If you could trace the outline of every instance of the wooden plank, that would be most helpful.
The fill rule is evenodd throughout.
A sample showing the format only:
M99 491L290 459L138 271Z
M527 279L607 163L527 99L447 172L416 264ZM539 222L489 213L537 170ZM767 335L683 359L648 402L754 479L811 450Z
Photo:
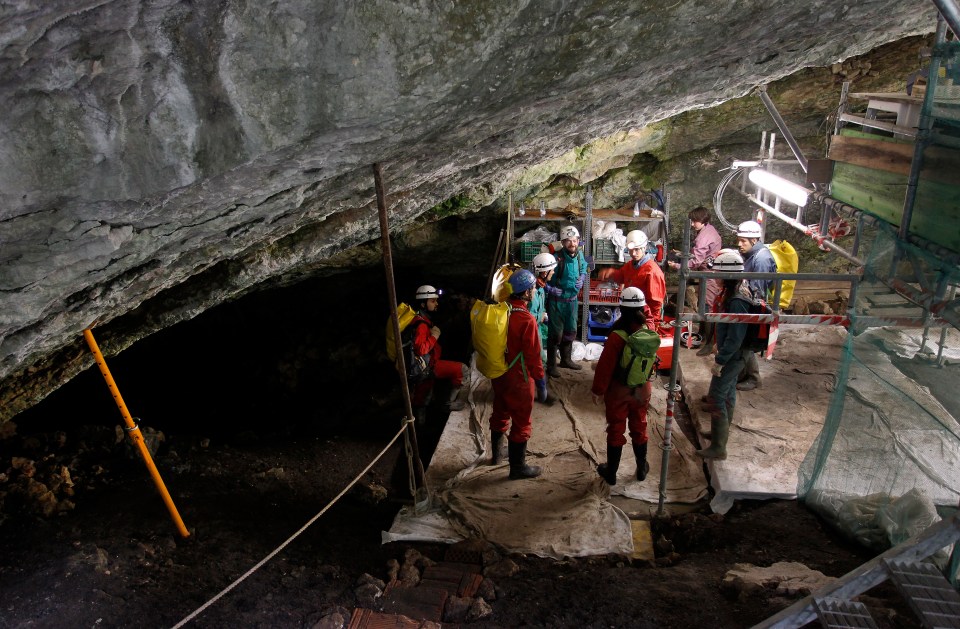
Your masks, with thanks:
M906 94L905 92L889 92L881 93L867 92L863 93L857 92L848 94L848 98L883 100L894 102L902 102L915 104L919 105L923 103L923 99L918 96Z
M866 211L896 226L900 223L905 195L907 176L836 161L831 186L831 197ZM910 232L953 251L960 251L960 229L956 229L960 221L960 186L930 181L921 181L918 186Z
M847 113L842 113L839 118L843 121L848 122L870 128L877 129L892 133L911 137L915 137L916 133L916 129L896 125L896 124L880 120L870 119L858 115Z
M840 135L832 137L828 157L832 160L904 175L909 175L915 147L911 144L884 141Z
M381 609L386 614L399 614L411 618L430 620L437 622L441 621L444 604L449 596L449 592L443 588L419 586L411 588L396 588L389 593L385 593L381 598Z
M649 521L643 520L630 520L634 549L631 555L631 559L654 561L655 557L650 526Z
M832 138L828 157L832 160L909 176L915 150L914 144L887 138L854 137L847 135L839 135ZM960 152L939 146L929 146L924 152L920 176L922 180L936 181L952 185L960 185Z

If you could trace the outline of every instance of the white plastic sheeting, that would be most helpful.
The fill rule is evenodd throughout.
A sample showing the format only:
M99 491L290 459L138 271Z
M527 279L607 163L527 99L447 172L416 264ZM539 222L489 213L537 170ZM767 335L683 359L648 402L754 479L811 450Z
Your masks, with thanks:
M611 488L596 474L596 465L606 460L606 424L602 406L594 406L590 392L593 363L583 362L583 371L562 370L563 378L550 380L551 391L559 400L551 407L535 404L532 436L528 444L527 463L543 466L543 474L536 479L508 481L508 464L489 466L489 418L492 407L491 383L475 371L469 409L451 414L426 474L433 497L431 508L419 514L413 507L402 510L382 541L410 540L447 542L468 537L481 537L509 551L556 558L605 554L629 554L634 550L629 519L622 510L609 502L611 494L641 500L636 510L656 505L659 489L666 394L657 380L649 414L648 476L642 483L635 480L636 465L630 445L624 448L616 486ZM693 454L694 446L675 428L666 491L667 503L695 503L706 499L707 489L700 460Z

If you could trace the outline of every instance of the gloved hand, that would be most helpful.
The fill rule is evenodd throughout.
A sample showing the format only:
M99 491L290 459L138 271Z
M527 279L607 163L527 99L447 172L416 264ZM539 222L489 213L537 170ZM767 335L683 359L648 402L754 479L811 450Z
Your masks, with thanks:
M578 293L582 288L584 284L585 280L585 275L581 274L577 279L575 284L575 288Z
M430 331L431 335L436 339L438 339L441 334L439 327L435 326L433 326Z
M597 279L600 281L612 280L616 274L616 269L612 267L605 267L599 270L597 274Z
M543 312L541 316L540 323L547 322L548 320L548 314L545 312Z
M563 294L562 288L548 284L544 288L545 292L552 296L557 298L561 298Z
M538 401L542 402L546 401L548 394L546 380L546 378L535 380L536 390L536 397Z
M714 362L712 367L711 368L711 374L716 377L720 377L722 369L723 366L719 364Z

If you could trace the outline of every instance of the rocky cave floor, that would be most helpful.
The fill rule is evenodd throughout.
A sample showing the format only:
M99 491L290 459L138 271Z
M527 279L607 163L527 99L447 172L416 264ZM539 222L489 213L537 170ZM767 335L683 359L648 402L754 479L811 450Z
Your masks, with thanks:
M7 425L0 443L2 510L0 529L0 627L173 627L267 557L312 519L379 453L396 432L399 421L383 418L342 428L334 436L264 424L259 430L200 436L170 434L160 443L154 460L191 535L181 538L144 466L118 434L119 428L98 427L30 432ZM711 515L708 509L651 520L658 558L651 563L612 556L557 560L510 555L518 570L512 576L502 570L484 586L492 612L465 625L480 627L749 627L792 603L798 597L778 596L772 588L740 593L723 587L724 576L737 562L765 566L784 561L795 561L831 576L840 576L871 558L872 552L847 542L796 501L738 502L726 516ZM444 560L445 544L381 543L381 536L408 495L403 448L397 443L364 477L362 482L254 572L185 625L201 627L340 627L356 607L377 605L361 585L370 578L388 581L391 559L402 565L413 549L428 559ZM870 590L867 603L881 627L915 627L918 623L889 583ZM445 417L434 413L418 437L425 454L434 447Z

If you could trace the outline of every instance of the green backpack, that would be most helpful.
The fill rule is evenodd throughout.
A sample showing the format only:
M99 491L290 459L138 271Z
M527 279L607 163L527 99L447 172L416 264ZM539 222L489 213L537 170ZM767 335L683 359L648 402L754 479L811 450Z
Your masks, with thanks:
M629 335L623 330L614 330L613 332L621 337L626 343L619 362L616 374L627 387L636 387L645 384L650 377L658 362L657 353L660 347L660 337L656 332L644 327Z

